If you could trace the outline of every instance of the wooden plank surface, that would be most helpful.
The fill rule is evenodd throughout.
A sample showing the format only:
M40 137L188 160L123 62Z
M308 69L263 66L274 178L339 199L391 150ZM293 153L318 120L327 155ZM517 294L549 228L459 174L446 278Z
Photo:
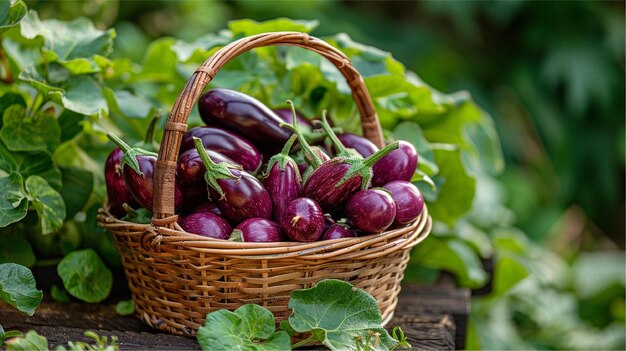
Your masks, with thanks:
M101 304L88 304L75 301L64 305L50 301L46 298L38 308L34 316L28 317L18 312L10 306L0 302L0 322L6 330L19 330L23 332L34 330L48 339L51 348L65 344L69 341L92 341L82 334L87 330L92 330L101 335L109 336L114 335L119 338L120 348L124 350L157 349L198 350L196 339L166 334L155 330L143 324L135 316L120 316L115 313L115 298ZM389 323L389 327L401 326L414 348L422 350L451 350L463 347L459 343L459 336L464 340L465 328L469 306L469 291L456 288L449 280L445 279L436 285L428 286L407 285L403 287L394 319Z

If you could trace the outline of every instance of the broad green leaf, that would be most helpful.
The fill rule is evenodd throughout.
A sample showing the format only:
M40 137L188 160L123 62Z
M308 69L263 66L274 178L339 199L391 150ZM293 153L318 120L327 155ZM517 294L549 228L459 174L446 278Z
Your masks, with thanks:
M227 32L223 31L216 34L208 34L200 37L192 42L186 42L178 39L170 48L176 53L177 57L180 62L188 62L196 53L200 53L200 58L203 62L208 56L208 51L216 47L225 45L232 41L232 35Z
M58 94L63 92L62 88L55 86L48 82L42 73L33 65L28 65L19 75L19 79L26 82L38 91L45 97L48 99L52 98L54 94Z
M590 299L596 296L614 285L623 287L626 286L626 266L625 257L623 252L595 252L593 253L584 253L576 260L573 266L573 274L574 279L573 286L576 293L582 298Z
M75 214L84 208L91 195L93 187L93 174L89 171L75 167L61 168L62 176L62 184L61 195L66 206L66 218L70 219L74 217Z
M267 32L288 31L304 32L308 33L314 30L319 25L319 21L315 20L294 20L286 18L279 18L261 22L259 22L249 19L233 20L228 23L228 28L236 35L248 36Z
M220 310L207 314L205 325L199 328L197 336L198 342L203 350L286 350L291 349L290 337L286 332L282 331L275 332L275 320L271 312L265 308L258 305L246 304L231 312L227 310Z
M6 343L7 351L49 351L48 342L46 338L38 334L33 330L31 330L22 337L18 337L10 339Z
M134 300L122 300L116 304L115 310L118 315L127 316L125 315L130 315L134 314L135 310Z
M54 101L61 104L66 108L75 112L86 115L92 115L102 113L108 113L108 106L100 87L93 79L87 76L78 76L70 78L63 86L64 91L53 91L51 94Z
M28 211L28 204L29 202L24 191L23 179L19 173L12 173L7 176L0 177L0 227L5 227L12 223L19 221L25 217Z
M52 160L49 153L45 152L30 153L24 152L15 152L9 151L0 139L0 170L9 173L19 173L23 179L27 178L32 175L38 175L47 180L48 182L55 190L60 191L61 187L61 173Z
M150 112L153 106L149 101L144 98L140 96L135 95L128 91L124 90L120 90L115 92L115 96L120 110L126 117L131 118L138 118L142 119L146 117Z
M0 130L0 138L10 151L32 151L53 150L59 143L61 131L58 123L55 118L42 112L38 112L32 116L27 116L24 106L19 105L13 105L5 110L3 117L3 124Z
M23 19L27 12L27 7L25 3L20 0L16 1L12 0L0 0L0 34L5 31L9 28L18 24ZM0 341L0 345L2 344Z
M107 298L112 288L112 273L104 264L96 252L91 249L86 249L70 253L62 259L57 268L57 272L63 281L65 289L73 296L83 301L91 303L97 303Z
M36 285L35 280L30 270L23 266L13 263L4 263L0 265L0 298L20 311L31 316L34 314L36 308L42 300L43 295L42 291L36 289Z
M312 288L292 291L289 307L293 312L289 318L289 322L293 329L299 332L311 332L314 338L332 350L357 350L357 343L363 345L369 337L372 350L388 350L394 347L397 343L382 326L382 317L376 300L364 290L356 288L344 281L330 279L321 281ZM377 334L375 343L371 333Z
M6 109L14 105L19 105L25 107L26 103L22 95L16 93L8 92L0 97L0 116L1 118L6 110ZM0 127L1 128L3 124L0 117Z
M432 235L428 239L413 249L411 256L411 262L425 266L445 270L451 272L457 277L457 280L461 286L476 288L482 286L486 281L487 277L477 254L464 242L458 239L452 238L442 238Z
M0 232L0 242L7 243L11 243L8 245L0 245L0 263L16 263L28 267L32 267L36 261L36 257L32 247L28 240L26 239L26 235L17 228L14 229L13 226Z
M393 133L394 139L399 140L404 140L412 144L416 149L418 151L420 167L425 165L429 171L427 174L431 176L437 174L439 170L434 158L434 154L430 147L430 143L426 139L423 134L421 127L415 122L406 121L400 123L394 128Z
M62 303L68 303L70 300L69 295L68 295L66 290L62 288L58 287L55 283L55 285L52 285L50 294L53 299L57 302Z
M35 11L30 11L21 24L21 33L25 38L34 39L39 36L43 37L44 43L44 51L53 58L62 61L70 61L74 59L89 58L97 54L105 56L109 54L113 48L113 43L115 36L115 31L111 29L104 31L97 30L91 21L85 18L78 18L69 22L65 22L54 19L50 19L41 21Z
M61 194L51 187L45 179L39 176L34 175L27 178L25 182L25 187L30 199L38 214L42 232L45 235L53 233L61 228L66 217L66 208Z
M526 267L516 259L515 255L504 253L506 254L501 254L497 257L494 270L493 285L494 294L504 294L516 284L521 281L529 275L529 273Z

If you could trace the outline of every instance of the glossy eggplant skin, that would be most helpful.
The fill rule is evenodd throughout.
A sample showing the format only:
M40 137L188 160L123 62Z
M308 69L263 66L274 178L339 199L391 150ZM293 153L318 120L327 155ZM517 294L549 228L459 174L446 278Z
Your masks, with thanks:
M379 149L374 143L367 139L359 135L350 133L343 133L341 134L337 134L337 137L346 148L351 148L357 151L361 156L365 157L369 156L379 150ZM336 153L334 146L332 151Z
M134 209L139 206L126 186L123 175L121 162L124 152L117 146L109 155L107 158L104 171L108 198L109 210L111 214L118 218L123 217L126 213L122 206L125 202Z
M200 156L195 148L186 151L180 155L177 164L176 178L183 188L194 188L201 187L206 188L206 184L204 180L204 176L206 169ZM220 163L224 162L231 163L237 163L229 158L217 152L207 149L206 150L211 158L215 163Z
M297 198L288 204L284 211L280 221L281 226L289 238L295 241L306 242L316 241L321 235L324 229L325 221L324 215L319 205L311 199L307 198Z
M283 170L280 169L280 164L276 161L272 166L263 182L265 187L268 191L272 199L273 205L273 217L275 220L279 220L286 206L293 200L299 197L302 191L301 180L297 165L293 162L287 162Z
M187 231L187 232L218 239L227 240L232 230L232 228L228 222L223 218L209 211L204 210L202 211L195 212L179 220L179 224L183 230Z
M198 107L202 120L208 125L216 125L225 128L243 136L260 148L278 152L291 135L292 131L279 127L284 121L265 105L251 96L233 90L217 88L210 90L199 98Z
M418 162L418 155L414 146L406 141L400 140L398 143L398 148L382 158L375 163L372 169L373 170L372 185L376 187L384 185L395 180L399 180L410 181L416 170Z
M233 231L230 237L230 240L244 242L278 242L285 241L285 237L279 224L273 221L263 218L249 218L239 224Z
M253 144L236 134L227 130L216 127L195 127L187 131L183 137L179 153L182 154L187 151L195 148L193 137L197 137L201 139L205 149L214 151L225 156L236 163L241 165L245 171L254 173L258 170L262 162L262 156L258 149Z
M210 197L216 204L226 219L233 223L240 223L246 219L255 217L272 219L272 200L267 190L257 178L247 172L233 169L231 173L237 178L217 179L217 183L221 188L224 193L224 198L213 188L209 188L209 193Z
M336 158L329 161L324 162L321 166L313 171L306 181L302 192L303 196L310 198L319 204L325 212L334 212L343 206L351 195L361 187L362 178L358 175L354 175L339 186L335 186L346 174L350 168L349 164L340 159Z
M419 217L423 210L424 204L423 196L417 187L411 183L406 181L399 180L386 183L383 188L389 191L396 205L396 216L392 225L395 227L403 226L412 222Z
M374 188L357 192L347 201L345 209L348 222L351 226L367 234L378 233L382 232L390 226L394 221L396 214L396 205L391 195L386 191L379 188Z
M341 224L333 224L323 232L321 240L329 240L343 238L348 238L357 237L355 231L347 225Z
M135 200L143 207L152 212L153 210L153 174L155 169L156 157L152 156L147 156L139 155L135 157L138 162L140 171L144 174L137 174L128 164L124 165L123 170L124 179L127 187ZM180 208L183 202L183 196L179 185L175 183L175 207L176 209Z

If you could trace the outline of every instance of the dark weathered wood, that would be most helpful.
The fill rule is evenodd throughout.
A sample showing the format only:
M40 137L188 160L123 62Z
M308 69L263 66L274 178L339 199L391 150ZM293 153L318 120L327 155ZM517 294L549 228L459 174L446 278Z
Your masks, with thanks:
M195 339L161 333L143 324L135 316L120 316L115 313L115 297L100 304L88 304L75 301L64 305L50 301L47 296L33 316L29 317L18 312L7 304L0 302L0 322L6 330L19 330L24 332L32 329L47 338L51 348L61 345L66 345L68 341L93 341L83 335L86 330L92 330L101 335L109 336L114 335L119 338L121 350L150 349L163 349L194 350L199 349ZM394 319L389 324L390 329L394 326L400 326L415 349L426 350L451 350L461 348L459 337L463 339L469 305L469 291L455 288L450 279L444 278L437 285L427 286L407 285L403 287ZM322 348L313 346L313 350Z

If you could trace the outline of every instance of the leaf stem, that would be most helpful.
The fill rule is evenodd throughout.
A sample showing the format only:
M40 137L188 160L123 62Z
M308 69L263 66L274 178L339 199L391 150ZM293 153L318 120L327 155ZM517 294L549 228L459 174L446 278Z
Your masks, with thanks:
M294 349L300 347L313 345L313 344L319 340L313 336L312 336L308 338L296 343L292 345L292 349Z

